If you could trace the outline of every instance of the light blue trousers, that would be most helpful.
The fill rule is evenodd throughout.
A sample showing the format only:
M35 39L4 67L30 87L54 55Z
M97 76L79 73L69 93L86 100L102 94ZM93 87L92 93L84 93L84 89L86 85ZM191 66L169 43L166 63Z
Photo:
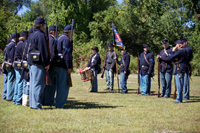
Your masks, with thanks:
M42 98L43 93L46 85L46 78L45 80L46 70L45 71L44 66L40 65L31 65L29 66L30 78L30 89L29 100L30 108L39 109L41 109L41 105L40 105Z
M144 95L150 95L151 83L151 79L148 74L146 75L141 75L140 73L140 82L141 94Z
M184 96L183 98L190 100L189 99L190 94L189 96L190 88L190 75L186 73L184 75L184 84L183 88Z
M30 82L29 82L25 79L23 79L23 94L28 95L29 95L29 91L30 85L29 86Z
M3 86L2 97L3 100L6 99L7 93L7 75L5 74L3 74L4 76Z
M114 72L109 71L111 70L106 70L105 68L105 73L107 86L108 88L113 89L114 85Z
M56 91L57 89L56 98L56 108L63 108L66 106L64 106L67 101L69 91L68 80L68 75L66 69L64 69L60 67L56 67L54 68L56 72Z
M50 79L52 83L52 85L46 85L43 95L43 98L42 105L49 106L53 106L54 104L55 89L54 80L54 69L52 68L50 68L48 72L49 72Z
M7 83L7 95L6 100L12 101L13 100L15 85L15 72L13 68L9 71L7 70L8 71L7 80L8 80Z
M177 95L176 102L182 102L183 98L183 93L182 95L183 90L184 80L184 76L181 72L179 75L177 73L175 76L177 91ZM179 76L180 74L180 78Z
M121 90L122 92L127 93L128 91L127 87L127 83L128 75L127 75L123 72L120 73L120 78Z
M22 104L22 100L23 88L23 80L21 78L21 69L15 69L15 73L16 77L15 86L14 94L13 101L14 104L18 105Z
M160 94L166 97L170 97L171 93L171 87L172 73L164 72L160 72L160 78L162 85L162 94Z

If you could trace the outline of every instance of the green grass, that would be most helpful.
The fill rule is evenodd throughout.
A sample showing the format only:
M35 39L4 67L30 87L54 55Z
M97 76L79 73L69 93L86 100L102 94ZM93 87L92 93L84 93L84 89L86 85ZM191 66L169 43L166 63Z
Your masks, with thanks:
M87 82L83 84L78 74L72 74L73 86L70 90L68 100L66 104L70 109L59 109L51 108L47 106L43 107L45 110L33 110L26 107L18 106L4 100L0 100L0 133L4 132L8 133L15 132L31 132L36 133L40 132L45 133L56 132L54 133L67 132L67 133L74 132L126 132L171 132L200 132L200 89L199 85L200 77L192 77L194 82L191 82L191 99L180 104L174 104L172 98L167 99L161 98L157 98L157 76L152 82L151 96L145 96L137 95L137 75L129 75L128 84L129 93L124 95L117 93L117 84L115 81L115 88L116 92L110 93L105 92L106 84L105 79L98 79L99 87L99 93L89 93L90 84ZM2 92L3 84L3 76L0 76L0 92ZM174 90L174 84L172 84L172 94Z

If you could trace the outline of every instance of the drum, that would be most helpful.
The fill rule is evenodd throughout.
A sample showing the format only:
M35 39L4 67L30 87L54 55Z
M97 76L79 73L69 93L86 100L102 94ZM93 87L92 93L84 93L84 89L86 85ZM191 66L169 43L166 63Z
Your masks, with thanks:
M90 68L86 68L79 71L79 72L81 76L81 80L84 82L91 80L94 78L92 71L91 72Z

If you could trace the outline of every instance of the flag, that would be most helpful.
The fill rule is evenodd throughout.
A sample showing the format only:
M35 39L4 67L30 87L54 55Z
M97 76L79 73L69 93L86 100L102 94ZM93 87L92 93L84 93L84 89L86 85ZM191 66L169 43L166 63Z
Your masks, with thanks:
M122 40L119 35L117 31L114 27L112 23L113 38L113 45L116 46L120 47L124 49L125 49L125 47Z

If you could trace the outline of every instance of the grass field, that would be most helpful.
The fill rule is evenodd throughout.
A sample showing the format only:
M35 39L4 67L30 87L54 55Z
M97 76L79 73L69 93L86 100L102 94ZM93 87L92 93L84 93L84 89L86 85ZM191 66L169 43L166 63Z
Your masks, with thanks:
M69 109L59 109L51 108L47 106L43 106L44 110L33 110L26 107L18 106L4 100L0 100L0 132L3 133L21 132L23 133L28 132L39 133L37 132L48 133L53 132L57 133L64 132L70 133L79 132L101 132L105 133L110 132L151 132L167 132L171 133L176 132L200 132L200 77L192 77L193 81L191 84L191 99L180 104L174 104L172 97L168 99L161 98L157 98L157 77L155 76L155 81L152 79L151 96L145 96L137 95L137 75L129 75L128 84L129 94L121 94L117 93L117 84L115 78L115 92L113 93L105 92L106 84L105 79L98 79L99 87L99 93L89 93L90 84L87 82L83 84L78 74L72 74L73 86L70 90L68 100L66 104ZM3 83L3 76L0 76L0 94L2 93ZM172 85L172 94L174 90L174 82Z

